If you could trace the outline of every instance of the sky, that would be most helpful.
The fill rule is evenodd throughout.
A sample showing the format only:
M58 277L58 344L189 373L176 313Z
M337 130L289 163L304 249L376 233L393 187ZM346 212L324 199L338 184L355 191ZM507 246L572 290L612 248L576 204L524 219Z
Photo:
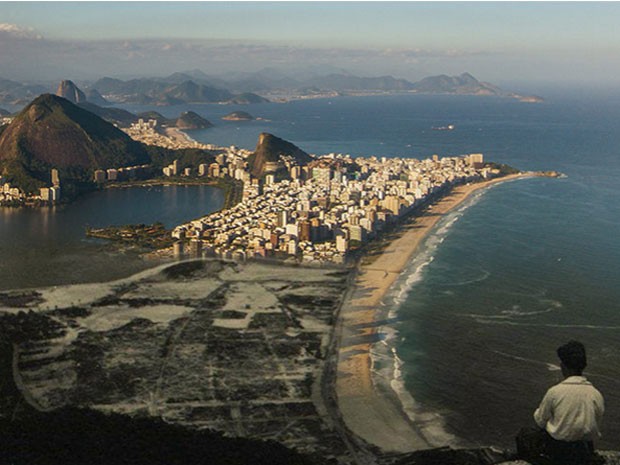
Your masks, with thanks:
M267 67L300 73L313 72L319 74L342 70L364 76L392 75L414 80L433 74L457 74L468 71L480 79L493 82L570 82L612 85L620 81L620 2L225 2L0 2L0 78L36 80L61 78L92 79L102 76L128 77L165 75L195 68L214 75L257 70Z

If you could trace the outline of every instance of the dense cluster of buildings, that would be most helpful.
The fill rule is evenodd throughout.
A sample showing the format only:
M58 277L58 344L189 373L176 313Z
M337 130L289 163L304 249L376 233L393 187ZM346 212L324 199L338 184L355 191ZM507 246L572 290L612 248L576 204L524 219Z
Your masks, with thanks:
M149 169L150 165L146 164L134 166L115 168L104 170L95 170L93 176L94 182L100 184L108 182L115 182L130 181L138 179L143 179L149 175L150 173Z
M20 204L53 204L58 202L61 198L61 189L59 171L53 168L50 172L51 186L39 188L39 194L27 194L17 187L13 186L0 175L0 206L5 205Z
M353 158L349 156L331 154L316 159L306 166L283 163L287 170L287 178L276 182L277 175L268 174L261 180L250 178L249 174L239 178L236 170L243 170L244 157L238 156L228 160L227 170L234 168L235 177L244 181L243 201L230 209L218 212L174 228L173 235L177 240L174 248L175 254L216 256L235 259L262 257L292 258L307 262L343 262L348 251L372 238L382 230L436 194L457 184L470 182L492 176L491 169L484 167L482 154L472 154L460 157L433 158L421 161L407 158Z
M175 150L187 148L209 149L213 147L208 144L202 144L191 139L181 132L177 132L175 138L169 135L175 129L171 128L165 128L159 125L157 120L153 119L145 120L140 118L137 122L133 123L127 128L119 128L135 140L148 145L153 145Z

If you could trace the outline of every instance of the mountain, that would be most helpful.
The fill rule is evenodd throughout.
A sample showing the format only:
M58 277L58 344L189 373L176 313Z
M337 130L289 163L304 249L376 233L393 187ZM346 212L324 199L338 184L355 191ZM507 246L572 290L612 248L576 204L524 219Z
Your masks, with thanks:
M180 102L190 103L209 102L222 102L231 100L233 98L233 94L229 91L199 84L197 84L190 80L166 88L164 92L165 97L177 100Z
M103 106L107 105L110 103L95 89L88 89L85 93L87 101L92 103L96 105Z
M485 82L481 82L468 73L464 73L458 76L452 76L442 75L427 77L413 84L412 89L420 93L442 93L472 95L492 95L501 96L505 94L500 88L491 84Z
M268 173L277 173L283 171L284 165L281 159L283 156L293 158L298 164L303 165L308 163L313 159L308 154L293 144L268 133L261 133L254 153L248 157L248 160L251 173L254 177L259 178Z
M45 87L33 84L22 83L0 78L0 102L18 105L30 101L38 95L48 91Z
M191 79L182 80L190 76L178 72L165 79L153 79L147 78L124 81L106 77L95 82L91 87L105 96L107 100L117 102L159 105L173 105L187 103L255 103L266 102L267 100L255 94L249 93L238 95L223 88L201 83L197 83Z
M73 103L81 103L86 101L86 97L84 93L70 80L62 80L59 85L55 94L68 100Z
M28 193L50 184L50 169L57 168L63 181L90 181L93 170L138 165L147 163L151 160L144 146L98 116L63 98L50 94L42 94L19 113L8 127L0 134L0 173L9 181Z
M10 115L11 113L8 111L4 109L0 108L0 117L5 117Z
M56 95L64 98L74 103L79 104L87 102L97 105L106 105L108 103L96 89L90 89L85 93L80 89L70 80L62 80L57 88Z
M78 106L88 111L113 124L123 127L128 126L139 119L139 117L128 111L123 109L110 107L103 107L87 101L78 104Z
M407 80L401 79L397 79L391 76L369 77L359 77L351 75L341 74L330 74L330 75L314 78L304 82L304 87L314 87L324 89L340 91L353 90L359 90L405 91L413 89L413 84Z
M246 92L236 95L227 102L227 103L244 105L249 104L266 103L270 101L269 100L254 93L249 92Z
M213 126L213 124L193 111L188 111L182 113L176 121L176 127L181 130L194 129L203 129L208 128Z

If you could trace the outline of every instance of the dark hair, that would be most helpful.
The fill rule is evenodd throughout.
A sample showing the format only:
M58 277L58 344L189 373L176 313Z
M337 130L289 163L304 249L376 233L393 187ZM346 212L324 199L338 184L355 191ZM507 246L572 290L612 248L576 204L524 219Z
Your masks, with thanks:
M585 346L580 342L572 340L557 349L557 354L561 361L567 368L581 371L585 368L587 364Z

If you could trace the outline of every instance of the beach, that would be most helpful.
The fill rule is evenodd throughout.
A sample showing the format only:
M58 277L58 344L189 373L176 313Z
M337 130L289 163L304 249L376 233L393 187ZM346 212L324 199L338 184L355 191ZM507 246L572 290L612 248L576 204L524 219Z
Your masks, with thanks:
M338 348L338 363L336 379L336 391L339 409L345 424L350 431L367 442L387 452L406 452L445 445L439 443L431 428L427 429L421 423L412 421L403 410L394 392L390 389L373 382L371 351L373 346L378 340L378 329L383 325L381 311L383 299L411 260L423 240L441 219L477 191L501 182L532 176L532 173L520 173L477 183L458 186L435 202L411 223L403 227L401 233L379 253L376 259L363 261L359 265L354 284L343 303L337 328Z

